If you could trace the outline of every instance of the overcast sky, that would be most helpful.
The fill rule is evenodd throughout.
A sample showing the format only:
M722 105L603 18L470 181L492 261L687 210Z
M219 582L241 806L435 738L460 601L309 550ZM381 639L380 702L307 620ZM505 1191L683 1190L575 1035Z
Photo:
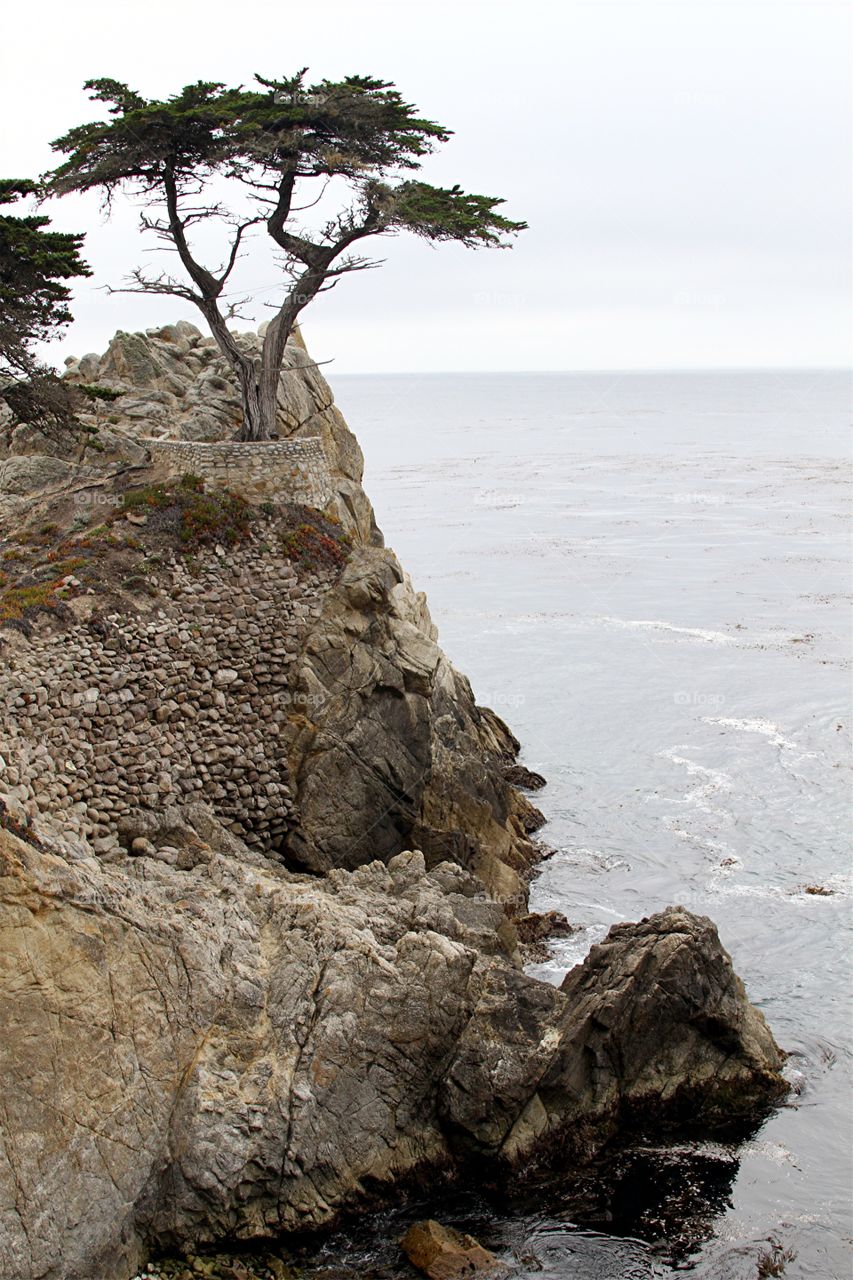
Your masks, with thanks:
M110 75L149 95L166 96L198 78L248 84L254 72L281 77L309 64L312 79L369 73L392 80L423 112L456 132L424 169L427 180L507 198L506 213L531 224L510 252L429 246L406 236L381 242L384 268L345 280L306 313L304 328L316 359L333 359L336 372L838 365L850 360L850 5L819 0L460 0L414 5L401 0L237 0L157 0L142 4L40 1L12 6L4 18L2 64L3 176L33 176L54 162L49 140L101 112L81 90L85 78ZM107 224L94 197L69 197L48 207L58 227L88 231L85 252L95 276L76 289L75 323L50 353L53 360L104 348L116 329L139 329L185 316L203 323L188 304L104 294L144 258L134 209L124 201ZM242 268L242 282L262 287L253 319L261 321L277 275L260 236Z

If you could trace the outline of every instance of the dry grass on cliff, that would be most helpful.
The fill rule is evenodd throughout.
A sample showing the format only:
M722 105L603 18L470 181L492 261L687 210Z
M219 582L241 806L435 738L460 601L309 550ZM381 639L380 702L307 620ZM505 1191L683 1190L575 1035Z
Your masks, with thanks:
M259 556L275 554L288 558L299 572L336 578L350 556L350 539L338 523L314 509L296 504L252 504L235 490L207 485L198 476L186 475L177 480L70 493L52 501L49 520L36 509L27 525L0 538L0 626L12 625L26 632L36 616L47 616L62 624L72 619L67 603L82 596L96 596L99 612L144 607L168 586L168 567L178 556L192 568L198 557L212 551L221 556L239 545L254 544Z

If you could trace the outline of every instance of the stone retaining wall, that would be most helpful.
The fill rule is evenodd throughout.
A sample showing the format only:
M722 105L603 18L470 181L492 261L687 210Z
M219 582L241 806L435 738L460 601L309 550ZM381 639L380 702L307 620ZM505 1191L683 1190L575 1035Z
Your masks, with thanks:
M153 461L164 466L170 475L190 473L238 490L250 500L254 497L299 502L322 510L332 499L334 492L330 471L321 439L317 436L265 442L204 442L147 438L142 442L151 452Z
M306 710L290 686L303 635L322 607L324 576L298 577L289 560L274 554L261 557L253 550L232 550L225 561L208 552L192 573L179 561L160 580L162 607L138 616L107 615L94 629L83 620L65 630L36 634L28 641L3 632L4 712L0 712L0 798L29 812L56 815L67 831L88 837L102 856L117 848L117 824L134 809L162 810L166 805L201 800L236 834L260 851L276 850L293 824L294 814L283 727L289 718Z

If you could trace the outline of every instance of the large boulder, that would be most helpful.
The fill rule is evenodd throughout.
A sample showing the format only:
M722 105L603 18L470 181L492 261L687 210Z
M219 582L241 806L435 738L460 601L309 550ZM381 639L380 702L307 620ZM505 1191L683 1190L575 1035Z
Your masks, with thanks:
M477 1277L491 1276L494 1280L507 1274L506 1270L494 1255L485 1249L471 1236L446 1227L434 1220L426 1220L412 1224L401 1242L401 1247L412 1265L430 1280L470 1280Z
M523 986L519 977L516 1000L495 999L494 986L506 979L493 973L485 984L478 1009L460 1041L458 1055L442 1086L442 1111L468 1148L514 1161L538 1149L547 1159L572 1160L589 1154L619 1128L654 1128L663 1120L705 1131L736 1130L757 1113L755 1109L785 1091L780 1072L784 1060L761 1013L750 1004L712 921L673 906L638 923L616 925L563 980L556 1016L533 984ZM520 1081L525 1080L526 1103L520 1108Z
M144 334L119 332L112 339L107 352L99 361L96 377L113 385L181 393L184 380L179 372L171 367L171 360L162 358L156 346Z
M70 480L75 475L75 466L57 457L43 454L32 453L12 456L0 462L0 494L15 496L25 496L36 494Z

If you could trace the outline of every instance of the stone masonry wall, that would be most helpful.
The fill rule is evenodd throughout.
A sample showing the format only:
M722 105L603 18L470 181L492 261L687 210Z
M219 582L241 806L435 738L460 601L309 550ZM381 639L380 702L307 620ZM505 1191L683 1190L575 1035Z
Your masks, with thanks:
M262 442L195 442L146 438L143 442L150 451L154 462L161 465L172 475L190 472L226 486L238 488L247 498L260 497L303 503L321 510L332 500L334 489L328 464L320 437L298 437L285 440Z
M314 575L298 578L289 560L276 554L261 556L253 551L230 550L226 560L210 553L194 575L179 561L170 566L160 583L162 604L139 616L112 615L59 632L37 633L30 639L4 632L5 731L0 739L0 796L9 806L59 817L65 829L90 838L101 856L118 847L117 824L133 810L196 800L206 803L229 828L256 849L273 849L293 822L293 806L281 724L298 709L289 690L291 668L305 632L322 607L323 579Z

